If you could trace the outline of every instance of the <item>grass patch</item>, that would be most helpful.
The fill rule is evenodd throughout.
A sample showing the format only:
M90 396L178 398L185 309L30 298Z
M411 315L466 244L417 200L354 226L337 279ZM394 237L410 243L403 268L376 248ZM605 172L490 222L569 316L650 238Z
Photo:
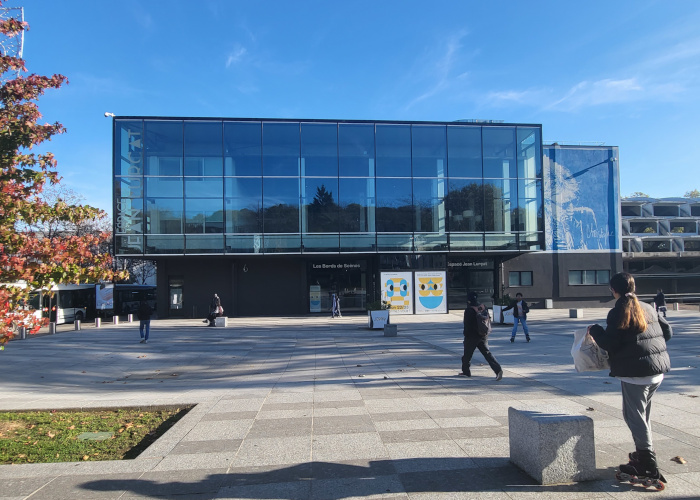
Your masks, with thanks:
M89 411L62 411L0 412L0 463L5 464L70 462L133 459L169 429L188 412L191 407L153 410L124 409ZM87 440L78 438L82 433L99 433L108 438L101 440Z

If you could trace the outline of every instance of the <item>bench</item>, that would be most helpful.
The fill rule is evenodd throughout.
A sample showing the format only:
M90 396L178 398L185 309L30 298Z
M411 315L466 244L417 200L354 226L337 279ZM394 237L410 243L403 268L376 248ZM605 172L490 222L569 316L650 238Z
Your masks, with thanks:
M595 478L596 468L593 420L586 416L569 414L565 411L554 410L547 412L520 410L510 407L508 411L510 459L513 463L541 484L545 485L590 480Z
M569 309L569 317L572 318L582 318L583 316L583 309Z
M214 321L214 326L217 327L227 327L227 317L216 317Z

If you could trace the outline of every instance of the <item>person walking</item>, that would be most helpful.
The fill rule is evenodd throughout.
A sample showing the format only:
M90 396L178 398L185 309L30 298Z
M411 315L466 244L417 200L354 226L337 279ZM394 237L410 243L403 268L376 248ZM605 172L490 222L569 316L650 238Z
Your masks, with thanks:
M662 289L658 289L654 301L655 307L657 311L662 313L664 318L666 318L667 307L664 294Z
M618 378L621 382L623 418L632 434L636 450L629 454L629 463L620 465L617 479L635 482L641 478L650 480L649 484L661 490L666 481L659 471L653 446L650 415L652 398L662 382L665 373L670 371L671 365L666 343L672 336L672 327L650 305L638 300L635 294L635 280L629 273L619 273L610 278L610 289L617 302L607 315L606 328L596 324L589 327L588 331L598 345L608 352L611 376Z
M140 336L141 338L140 343L148 343L149 336L150 332L150 322L153 310L146 300L141 300L137 311L137 315L140 322L139 329Z
M513 309L514 325L511 334L510 342L514 343L519 321L522 324L524 333L526 337L526 341L530 343L529 329L526 321L529 308L526 302L524 301L522 293L516 293L516 300L511 303L505 310Z
M215 318L223 314L223 310L219 296L215 292L210 303L209 312L207 318L203 322L208 324L209 327L215 327Z
M469 302L464 314L464 326L463 330L464 340L464 353L462 359L462 372L458 375L471 377L470 365L474 350L478 348L493 371L496 375L496 380L500 381L504 375L501 367L489 349L488 342L488 334L490 330L490 318L488 318L488 312L483 305L478 302L478 295L474 292L469 292L467 298Z

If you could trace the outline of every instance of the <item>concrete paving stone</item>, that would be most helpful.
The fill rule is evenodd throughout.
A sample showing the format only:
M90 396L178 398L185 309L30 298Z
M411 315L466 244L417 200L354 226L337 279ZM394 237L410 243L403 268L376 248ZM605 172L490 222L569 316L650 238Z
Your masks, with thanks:
M311 462L312 469L311 476L314 480L323 479L352 478L370 478L378 476L396 475L396 470L392 460L384 459L377 460L361 459L356 460L347 460L330 462L322 461L317 461Z
M668 482L664 491L646 490L639 486L634 486L627 483L621 483L617 482L611 473L608 493L611 498L618 500L628 500L639 499L641 495L647 493L653 495L654 499L680 499L684 500L695 499L699 498L697 485L684 481L682 475L676 476L666 476Z
M384 443L387 449L391 458L395 460L417 459L450 457L450 459L468 458L458 444L451 440L408 442L400 442ZM398 470L402 470L396 465Z
M231 486L241 486L258 484L279 483L298 481L307 481L313 477L312 467L316 464L308 461L303 463L284 465L244 466L231 466L222 478L222 487Z
M315 461L335 461L361 459L383 459L388 458L388 453L382 441L377 433L358 433L356 434L342 434L314 435L312 447L312 459Z
M376 413L375 412L372 416L373 421L378 422L387 421L410 420L427 419L431 419L428 413L419 409L418 411L407 411Z
M279 410L310 410L314 407L314 403L311 401L306 402L300 402L278 403L270 403L266 402L261 409L262 412L274 411Z
M300 392L286 393L273 390L266 400L263 409L269 405L279 404L284 403L288 404L293 403L306 403L310 404L313 403L314 397L313 392ZM302 379L306 386L308 382L313 377ZM308 387L304 388L308 390Z
M313 434L316 435L362 433L373 432L376 430L373 422L369 415L352 415L350 416L318 417L313 418Z
M271 419L278 420L288 418L311 418L313 414L313 408L307 408L305 409L274 410L266 411L261 410L258 415L256 419Z
M496 427L453 427L441 428L451 439L469 439L503 437L508 435L508 427L504 425Z
M240 439L244 438L255 421L254 419L247 419L245 420L221 421L201 421L194 426L187 435L183 437L182 441L199 441L229 439Z
M527 476L513 465L497 468L479 468L476 464L470 468L432 469L412 470L399 474L405 490L410 497L415 493L428 493L438 495L449 493L460 493L469 492L482 493L486 491L503 491L505 485L520 484L527 485L534 484L534 481Z
M235 439L225 440L188 441L182 441L175 446L170 453L171 455L192 454L210 453L231 452L236 453L242 442L242 439Z
M411 492L410 497L411 500L512 500L512 497L501 491L486 491L480 492L466 491L464 492Z
M228 399L222 398L210 411L214 413L224 413L246 411L259 411L266 400L265 398Z
M470 405L470 406L466 408L454 409L449 408L447 409L426 409L425 412L432 418L444 418L467 417L482 417L487 416L483 412L476 408Z
M231 467L266 465L291 464L304 462L311 459L311 436L295 436L282 438L278 437L272 438L251 438L244 440L233 463L232 462Z
M325 407L322 405L337 404L343 403L349 405L356 404L362 400L361 394L357 390L336 391L315 391L313 395L313 400L315 407Z
M432 419L442 428L455 427L467 427L472 428L490 426L499 426L502 424L497 420L487 416L483 416L479 417L467 417L445 418L436 418Z
M228 468L231 464L236 455L236 451L229 452L180 454L178 455L170 454L163 458L152 470L155 471L184 471L192 469Z
M325 417L348 416L353 415L358 416L365 415L369 415L368 411L365 409L363 402L361 406L340 407L326 408L314 408L313 412L314 418L319 417Z
M486 438L454 439L455 443L459 446L468 457L479 457L483 458L487 457L491 458L496 457L500 458L504 457L508 458L510 454L509 437L490 437Z
M413 397L413 401L424 411L433 410L444 410L451 409L468 410L473 407L457 395L452 396L422 397Z
M31 495L31 499L46 500L74 500L78 498L103 499L119 498L122 494L130 488L132 483L139 478L140 474L95 474L93 475L65 476L58 477Z
M207 421L219 421L242 420L246 420L255 419L258 413L257 411L242 411L240 412L231 412L209 413L203 416L201 419L202 422Z
M431 419L418 419L416 420L393 420L375 421L374 425L378 432L392 431L417 430L422 429L436 429L440 426Z
M394 475L387 475L383 476L375 476L363 478L361 481L356 478L324 479L316 479L311 484L311 494L310 498L313 500L320 500L337 499L341 494L343 499L379 499L386 500L387 497L396 498L408 498L405 493L401 482L398 476Z
M365 405L369 413L392 413L402 411L408 412L413 411L419 411L424 410L411 398L406 398L404 399L365 399Z
M214 498L218 499L225 500L256 499L306 499L310 498L311 492L311 481L295 481L293 482L286 482L238 486L223 487Z
M365 387L357 387L366 405L368 401L381 400L390 400L397 401L403 399L409 399L412 397L408 393L402 390L378 390Z
M1 486L2 495L6 497L13 497L24 498L43 487L55 478L51 475L50 477L8 478L2 480Z
M310 417L298 418L266 419L261 419L255 420L245 438L254 438L296 436L310 436L312 432L312 418Z
M126 494L135 494L145 496L158 497L172 495L183 495L213 493L218 492L226 475L226 468L203 469L167 471L154 471L143 474L139 479L130 484Z
M503 489L513 499L537 500L541 499L550 500L585 500L594 499L611 498L610 494L614 491L616 486L606 480L598 480L596 481L587 481L583 482L557 485L548 485L544 486L538 485L532 486L526 485L515 485L507 484Z
M380 431L379 433L382 440L385 444L392 443L409 443L416 442L439 441L445 440L449 438L449 436L445 429L406 429L387 431Z
M325 400L324 398L315 399L319 392L314 392L314 401L313 406L315 410L322 409L335 409L359 407L364 408L365 404L360 395L356 398L340 400L330 399Z

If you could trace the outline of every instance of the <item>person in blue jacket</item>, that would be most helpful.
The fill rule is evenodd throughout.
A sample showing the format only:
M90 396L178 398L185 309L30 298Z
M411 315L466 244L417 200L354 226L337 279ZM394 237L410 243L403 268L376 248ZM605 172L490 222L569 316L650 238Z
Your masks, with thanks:
M522 293L516 293L516 300L512 302L510 306L506 307L504 310L514 309L513 310L514 325L511 334L510 342L514 343L519 321L522 324L524 333L526 337L526 341L530 342L530 338L528 326L526 321L529 308L526 302L524 301Z

